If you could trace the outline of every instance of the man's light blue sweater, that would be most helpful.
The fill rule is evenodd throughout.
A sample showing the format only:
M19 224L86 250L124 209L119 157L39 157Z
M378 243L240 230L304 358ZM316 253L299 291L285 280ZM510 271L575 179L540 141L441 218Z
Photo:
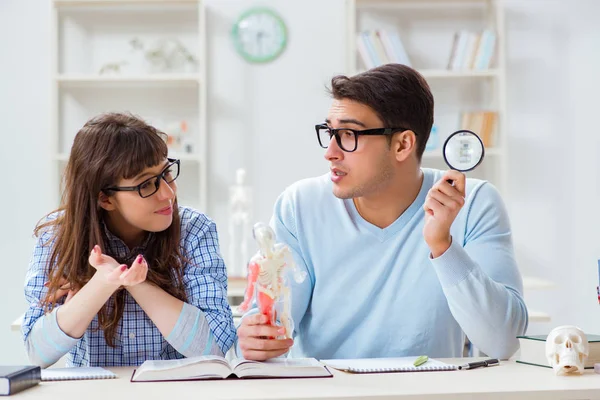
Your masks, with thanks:
M295 342L291 356L307 356L321 359L428 355L432 357L462 357L465 333L474 345L489 356L503 358L511 356L518 348L517 336L525 333L528 322L527 311L522 296L522 280L516 265L507 213L497 190L488 182L468 178L466 188L466 202L451 227L452 245L444 254L434 259L430 259L430 251L423 237L424 212L422 207L429 189L442 177L443 171L423 169L424 177L422 187L416 199L394 223L383 229L369 223L360 216L351 199L344 200L334 197L329 175L300 181L287 188L277 201L271 223L279 241L287 244L293 252L298 267L308 273L303 283L292 285L292 312L295 325Z

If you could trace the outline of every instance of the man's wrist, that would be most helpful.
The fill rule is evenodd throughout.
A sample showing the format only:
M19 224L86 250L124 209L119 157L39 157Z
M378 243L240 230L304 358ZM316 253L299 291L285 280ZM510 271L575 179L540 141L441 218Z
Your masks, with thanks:
M437 258L444 254L447 251L451 245L452 241L452 237L448 235L448 238L429 245L431 253L431 257L433 258Z

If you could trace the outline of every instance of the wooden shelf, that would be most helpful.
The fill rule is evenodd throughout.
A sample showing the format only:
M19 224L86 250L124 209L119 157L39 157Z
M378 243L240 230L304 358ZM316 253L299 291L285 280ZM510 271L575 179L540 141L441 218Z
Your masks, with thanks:
M419 69L418 71L424 78L429 79L436 79L479 78L494 78L499 76L499 72L497 69L475 70L456 70L434 69ZM363 69L362 71L358 71L358 73L365 71Z
M55 7L75 7L82 6L86 7L105 6L147 6L162 5L166 6L179 5L196 5L200 2L197 0L54 0Z
M175 158L185 162L198 162L198 163L202 162L202 158L200 156L193 154L175 154L173 155L169 155L169 157ZM54 160L61 162L67 162L70 155L63 153L54 156Z
M556 284L550 281L535 277L523 276L523 286L525 290L549 290L554 289L558 286Z
M477 70L455 70L433 69L424 69L418 71L427 79L441 79L464 78L488 78L497 77L499 74L497 69Z
M549 322L552 320L551 319L550 315L543 312L532 310L528 310L529 318L529 322Z
M19 316L16 320L12 322L11 327L11 331L20 331L23 322L24 314L20 316Z
M228 297L242 297L245 295L245 291L247 282L247 278L229 277L228 280Z
M121 86L128 87L132 86L149 87L182 86L196 87L201 84L199 75L195 74L161 74L139 75L122 75L68 74L58 75L56 79L59 85L65 87L88 87L111 86Z
M465 8L480 7L485 7L488 1L488 0L356 0L356 7L360 9L379 9L384 10L410 8L441 9L456 8L461 7Z

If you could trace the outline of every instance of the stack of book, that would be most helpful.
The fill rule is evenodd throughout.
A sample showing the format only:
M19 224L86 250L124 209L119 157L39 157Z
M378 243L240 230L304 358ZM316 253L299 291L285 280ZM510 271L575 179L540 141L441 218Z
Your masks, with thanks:
M489 111L476 111L474 112L463 112L461 118L461 129L464 129L472 131L479 135L482 140L484 147L489 148L494 146L494 139L496 128L497 112Z
M410 60L397 32L380 30L360 32L357 38L357 49L364 66L368 69L381 65L389 63L397 63L411 66Z
M488 29L481 32L462 30L455 33L447 68L449 70L485 70L491 68L496 52L497 34L493 31ZM357 45L358 53L363 64L368 69L387 63L398 63L411 66L411 61L398 33L390 30L373 30L359 33L357 37Z
M489 69L492 65L496 50L496 33L490 30L485 30L481 33L462 30L455 33L451 52L447 68L449 70L482 70Z
M516 360L517 363L527 364L551 368L551 367L546 356L546 341L547 335L531 335L527 336L517 336L520 344L520 353ZM600 335L587 335L589 346L589 355L584 365L586 369L593 369L595 363L600 363Z

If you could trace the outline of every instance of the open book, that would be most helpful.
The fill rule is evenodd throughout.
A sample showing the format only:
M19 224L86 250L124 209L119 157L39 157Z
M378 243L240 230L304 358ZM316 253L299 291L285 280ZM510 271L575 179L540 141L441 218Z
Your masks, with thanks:
M313 358L293 359L277 358L262 362L237 359L228 362L225 358L213 355L193 357L176 360L147 360L133 373L131 381L135 382L193 380L237 378L300 378L332 377L330 371L322 364Z

